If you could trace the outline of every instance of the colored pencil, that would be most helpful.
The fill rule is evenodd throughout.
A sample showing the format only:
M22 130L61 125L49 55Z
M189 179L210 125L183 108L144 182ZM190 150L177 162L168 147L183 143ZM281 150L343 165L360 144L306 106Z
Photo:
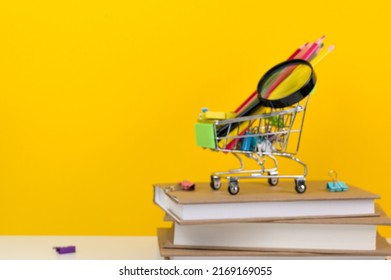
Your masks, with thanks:
M321 52L311 61L311 63L314 67L316 65L330 53L334 50L335 46L333 45L332 45L327 48L323 48Z
M322 36L322 37L314 42L308 49L304 47L304 50L298 54L296 58L307 60L319 49L324 40L325 36ZM296 67L290 67L285 70L281 72L279 76L270 87L265 96L266 100L268 98L272 92L285 78L289 76Z
M300 47L293 53L292 54L287 60L290 60L295 58L308 44L308 42L304 44Z
M242 111L243 111L245 107L254 101L257 95L257 91L255 91L237 108L234 112L238 114ZM296 58L296 56L302 52L309 44L308 42L301 46L290 55L287 60L290 60Z
M325 36L322 36L322 37L315 41L310 47L307 51L302 54L298 55L298 57L296 57L304 60L308 60L321 46L325 38Z

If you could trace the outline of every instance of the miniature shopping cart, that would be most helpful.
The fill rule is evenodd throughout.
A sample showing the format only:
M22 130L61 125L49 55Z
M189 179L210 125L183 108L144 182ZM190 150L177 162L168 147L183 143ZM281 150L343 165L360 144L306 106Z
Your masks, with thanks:
M305 178L307 174L307 167L305 163L294 156L298 153L305 115L306 109L310 95L292 106L284 108L263 108L263 113L247 116L222 120L204 120L196 123L196 135L197 145L206 148L216 151L227 153L231 153L239 160L240 166L239 168L221 172L215 172L211 174L211 180L210 184L212 189L217 190L221 188L222 184L221 179L228 179L228 192L233 195L239 193L239 180L244 179L267 179L270 186L277 186L279 179L294 178L296 193L304 193L306 190ZM285 158L301 166L304 171L300 174L280 174L278 168L278 158ZM256 162L258 169L245 169L243 158L248 158Z

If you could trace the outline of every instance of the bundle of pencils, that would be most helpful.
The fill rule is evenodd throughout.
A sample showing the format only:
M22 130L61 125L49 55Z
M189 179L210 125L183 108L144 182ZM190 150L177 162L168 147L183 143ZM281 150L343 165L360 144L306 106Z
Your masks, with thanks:
M324 58L334 49L334 44L326 47L324 44L325 35L320 38L312 43L307 42L296 50L289 56L287 60L297 59L301 59L310 62L312 66L315 66ZM242 116L243 111L244 113L248 108L252 107L252 105L258 101L257 98L258 93L255 90L234 112L236 116ZM288 77L290 73L284 72L286 73L282 73L270 87L265 97L269 98L273 91L282 81Z
M285 62L279 64L272 68L263 76L258 85L258 89L251 94L237 109L232 112L210 112L205 108L200 115L200 122L207 122L230 118L237 118L252 115L260 115L266 113L267 108L285 108L283 106L290 106L296 103L308 94L314 89L316 78L312 80L313 68L334 49L334 45L325 46L324 41L326 36L323 36L312 43L307 42L292 53ZM238 138L246 134L251 125L250 121L246 122L242 122L237 129L237 124L227 125L217 128L216 135L219 139L225 139L224 144L219 140L219 147L228 150L236 149ZM301 95L300 90L306 88L307 91L305 95ZM313 81L312 87L307 87L307 82ZM282 102L282 100L289 98L289 102ZM300 94L292 98L298 91ZM228 138L232 139L227 143Z
M292 53L287 60L300 59L309 62L314 67L334 49L334 45L326 46L324 44L325 35L312 43L307 42ZM231 115L237 117L248 116L249 114L254 115L263 114L265 108L259 106L258 92L254 91ZM264 97L266 99L274 99L282 91L280 86L291 77L294 76L294 68L288 68L280 73L269 87ZM233 138L228 144L224 144L224 148L228 150L235 149L238 139ZM242 127L239 127L239 136L243 136L248 131L249 124L243 122ZM219 137L224 136L227 132L227 127L224 127L222 130L217 132ZM230 135L238 134L231 128Z

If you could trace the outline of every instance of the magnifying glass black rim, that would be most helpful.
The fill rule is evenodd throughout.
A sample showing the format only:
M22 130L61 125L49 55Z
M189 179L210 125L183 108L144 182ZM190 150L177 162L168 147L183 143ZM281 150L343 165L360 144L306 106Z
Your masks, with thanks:
M292 59L278 64L266 72L260 80L258 84L257 90L258 94L258 98L262 106L276 108L282 108L287 107L299 102L307 96L314 88L316 84L316 76L312 66L308 61L300 59ZM272 100L266 99L261 96L262 89L267 80L274 74L284 68L296 65L303 65L308 66L311 70L311 74L307 81L301 88L287 96L279 99Z

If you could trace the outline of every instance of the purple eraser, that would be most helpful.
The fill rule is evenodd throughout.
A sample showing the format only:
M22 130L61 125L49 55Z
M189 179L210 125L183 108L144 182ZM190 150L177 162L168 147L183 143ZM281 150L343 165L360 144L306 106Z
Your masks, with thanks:
M64 247L54 247L54 248L57 252L57 253L61 254L74 253L76 252L76 247L74 246L68 246Z

